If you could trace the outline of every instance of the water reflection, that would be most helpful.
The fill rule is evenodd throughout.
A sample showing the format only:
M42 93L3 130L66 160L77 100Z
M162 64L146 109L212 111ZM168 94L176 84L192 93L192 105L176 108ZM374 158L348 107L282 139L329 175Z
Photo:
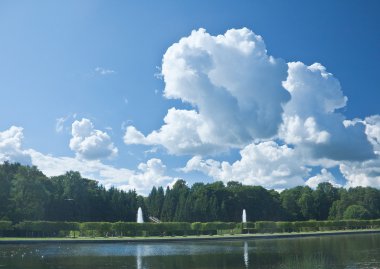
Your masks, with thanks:
M136 258L136 265L137 269L143 269L142 263L143 247L142 245L137 245Z
M360 235L283 239L234 241L181 242L173 243L141 243L137 244L129 243L107 244L47 244L25 245L0 245L0 268L19 269L50 269L54 268L71 269L102 269L106 268L121 269L190 269L194 268L211 269L221 268L236 269L249 268L272 269L276 268L287 269L376 269L380 269L380 233L371 235Z
M248 268L249 264L249 260L248 247L248 243L246 240L244 243L244 255L243 255L245 267Z

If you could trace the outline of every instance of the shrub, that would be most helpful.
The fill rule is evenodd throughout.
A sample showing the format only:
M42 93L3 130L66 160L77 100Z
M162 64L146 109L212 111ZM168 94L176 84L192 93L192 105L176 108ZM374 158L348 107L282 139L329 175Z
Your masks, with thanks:
M276 222L276 227L278 231L285 232L290 232L294 231L293 223L291 222Z
M3 236L6 231L9 231L13 229L12 222L10 221L0 221L0 236Z
M259 232L263 232L272 233L277 231L277 227L275 222L271 221L259 221L255 223L255 229Z

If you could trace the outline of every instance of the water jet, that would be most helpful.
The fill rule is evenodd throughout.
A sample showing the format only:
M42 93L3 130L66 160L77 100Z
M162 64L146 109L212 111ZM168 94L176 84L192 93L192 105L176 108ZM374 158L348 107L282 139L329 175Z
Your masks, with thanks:
M143 213L141 207L139 207L137 213L137 223L144 223L143 217Z

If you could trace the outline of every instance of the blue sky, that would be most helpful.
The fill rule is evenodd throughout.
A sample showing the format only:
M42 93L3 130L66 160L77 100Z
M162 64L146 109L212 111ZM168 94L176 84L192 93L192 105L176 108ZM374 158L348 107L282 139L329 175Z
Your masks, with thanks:
M380 58L380 4L376 1L272 1L111 1L1 1L0 6L0 160L18 161L36 165L48 175L60 174L66 169L79 170L86 176L95 178L107 186L115 185L125 189L134 188L144 194L154 185L165 185L180 177L192 182L235 179L246 184L260 184L269 188L281 189L299 184L311 178L310 186L323 180L347 186L366 185L380 187L378 151L380 138L379 106L380 92L377 83ZM277 60L275 67L247 57L238 61L229 48L228 37L260 44L259 34L266 49L253 49ZM180 59L212 81L200 84L191 78L186 82L172 74L181 73L175 67ZM178 58L163 61L164 54L181 38L185 39ZM265 125L252 119L258 110L249 106L257 101L259 106L271 113ZM209 60L220 72L212 80L209 71L203 73L203 63ZM212 93L219 87L229 93L241 91L239 97L221 97ZM328 84L317 82L308 73L321 77L331 74ZM225 44L218 51L217 35L225 36ZM247 79L241 87L227 86L241 78ZM190 124L189 132L182 133L175 128L185 128L177 122ZM333 103L332 107L323 112L320 103ZM174 124L163 123L167 115L173 116ZM291 73L296 77L285 86L280 85L285 82ZM308 87L294 90L301 82ZM226 32L231 29L238 29L229 37ZM210 54L206 58L198 55L205 51ZM307 88L306 92L296 95L288 91L300 92ZM195 89L199 96L188 96ZM253 101L246 105L241 105L242 100ZM192 136L192 129L202 130ZM252 85L256 90L245 92ZM278 84L274 89L268 81ZM195 36L202 40L198 45ZM298 65L289 62L303 62Z

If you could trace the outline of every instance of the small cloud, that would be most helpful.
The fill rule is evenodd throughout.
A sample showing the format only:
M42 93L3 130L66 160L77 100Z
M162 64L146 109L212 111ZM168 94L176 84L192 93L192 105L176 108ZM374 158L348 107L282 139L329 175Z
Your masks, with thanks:
M157 153L158 151L158 147L154 147L150 149L145 151L144 152L145 155Z
M101 67L96 67L95 70L95 72L101 75L108 75L116 73L114 70L108 69Z
M124 102L127 106L129 102L130 101L126 98L124 98Z
M80 121L76 120L72 125L72 137L70 141L70 148L75 152L78 157L88 160L95 160L105 158L113 157L117 155L118 149L114 145L111 140L110 136L106 133L95 129L91 121L84 118Z
M332 173L330 173L327 169L323 168L321 171L321 173L309 178L305 183L305 184L314 189L316 189L319 184L325 182L327 182L338 188L342 187L341 185L337 183L335 178Z
M157 79L163 80L163 76L161 67L157 66L156 67L157 72L155 74L154 72L154 77Z
M76 119L77 115L75 112L74 114L72 114L58 118L56 120L55 130L58 134L59 133L63 132L65 126L65 122L72 117L74 119Z
M55 129L57 133L61 133L63 130L65 121L67 120L67 117L63 117L56 119L56 124Z
M133 123L133 121L131 120L126 120L128 121L123 121L121 124L121 129L122 131L126 131L127 127Z

